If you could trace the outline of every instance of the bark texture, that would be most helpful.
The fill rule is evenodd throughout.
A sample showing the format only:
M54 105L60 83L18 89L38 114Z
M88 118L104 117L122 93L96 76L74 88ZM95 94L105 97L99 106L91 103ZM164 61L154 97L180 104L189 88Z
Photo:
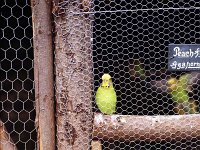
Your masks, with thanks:
M92 64L91 35L91 20L90 15L82 13L84 10L86 11L78 0L69 1L65 0L63 1L55 0L54 3L53 10L55 30L55 60L56 94L56 102L57 136L57 148L60 150L73 149L71 150L89 149L91 140L92 128L92 89L93 85L92 80ZM85 8L87 3L86 2L84 6Z
M139 140L152 141L150 140L158 141L165 140L167 141L185 139L190 139L196 137L196 138L200 138L200 116L199 114L187 115L179 115L157 116L147 116L115 115L109 115L95 114L94 122L93 135L94 138L106 140L117 140L128 141Z
M31 0L32 9L33 29L33 36L34 58L34 75L35 87L36 109L36 118L35 122L37 130L38 138L38 149L43 150L47 149L50 150L55 150L55 118L54 104L53 71L53 61L52 30L51 5L51 1L41 0Z

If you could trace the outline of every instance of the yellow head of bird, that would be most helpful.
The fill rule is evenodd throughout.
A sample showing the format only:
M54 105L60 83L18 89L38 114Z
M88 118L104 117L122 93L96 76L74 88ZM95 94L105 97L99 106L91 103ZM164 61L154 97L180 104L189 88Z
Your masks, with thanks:
M102 85L100 86L104 87L108 87L107 88L111 86L112 82L111 80L111 76L108 74L104 74L102 77Z
M176 90L177 86L177 79L176 78L172 78L167 81L167 82L169 89L170 90L172 90L170 91Z

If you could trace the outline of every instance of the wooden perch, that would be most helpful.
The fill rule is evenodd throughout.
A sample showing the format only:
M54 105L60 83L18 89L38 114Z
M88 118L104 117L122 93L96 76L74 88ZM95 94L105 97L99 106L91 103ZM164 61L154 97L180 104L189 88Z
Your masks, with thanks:
M167 79L163 79L161 80L153 80L147 83L145 81L146 86L159 93L163 92L167 92L168 87L167 83ZM190 89L191 91L194 87L195 90L199 85L200 77L200 73L198 72L191 72L187 74L191 75L189 76L187 86L188 86L188 90Z
M126 115L128 116L122 115L109 115L95 114L93 132L93 138L95 139L114 140L131 140L129 141L136 140L144 140L149 141L153 140L156 141L165 140L169 141L171 140L190 139L195 137L196 138L200 138L200 114L186 115L179 115L157 116L136 116Z
M17 150L17 148L10 137L9 136L7 131L6 128L1 120L0 121L0 150Z

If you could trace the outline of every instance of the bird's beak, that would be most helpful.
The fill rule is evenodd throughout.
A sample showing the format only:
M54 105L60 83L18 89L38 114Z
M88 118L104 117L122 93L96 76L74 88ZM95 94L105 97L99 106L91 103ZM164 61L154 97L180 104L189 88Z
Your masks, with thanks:
M107 80L103 80L102 85L104 87L109 87L110 85L109 81Z

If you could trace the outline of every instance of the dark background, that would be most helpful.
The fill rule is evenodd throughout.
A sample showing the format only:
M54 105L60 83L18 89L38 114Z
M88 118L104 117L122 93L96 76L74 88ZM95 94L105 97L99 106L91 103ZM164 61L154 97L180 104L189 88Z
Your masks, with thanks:
M178 77L187 72L171 72L167 70L168 46L170 44L200 44L200 9L195 7L200 7L200 2L196 0L194 1L185 0L181 1L173 1L165 0L161 1L157 0L138 0L134 1L128 0L124 1L114 0L95 0L94 3L94 12L93 35L94 40L93 43L94 79L95 91L96 91L101 82L101 77L104 73L108 73L112 76L117 95L117 114L130 115L175 115L173 103L170 95L165 92L157 92L148 85L153 81L166 80L172 77ZM103 141L105 149L112 149L114 146L116 150L121 148L128 149L199 149L200 144L196 138L189 140L183 139L179 141L143 142L145 141L122 142L114 141L111 142ZM140 60L146 72L146 79L132 78L129 69L130 63L134 60ZM195 87L198 91L192 96L198 103L199 99L199 91L200 89L199 84ZM99 111L94 102L94 111Z
M5 125L11 137L14 142L19 150L32 150L36 148L36 131L34 123L35 121L34 96L34 90L33 83L34 79L33 74L33 59L32 36L32 26L31 9L29 0L1 0L0 4L1 8L0 10L1 12L0 25L1 29L0 50L0 118Z

